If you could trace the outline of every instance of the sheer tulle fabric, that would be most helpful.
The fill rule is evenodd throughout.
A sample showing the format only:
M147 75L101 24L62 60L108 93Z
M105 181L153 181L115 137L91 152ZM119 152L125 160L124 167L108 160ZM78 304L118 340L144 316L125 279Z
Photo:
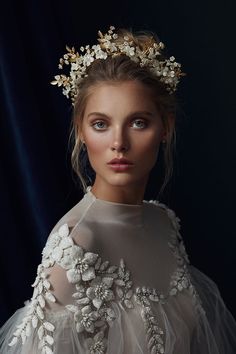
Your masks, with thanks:
M156 324L163 332L164 351L153 346L147 345L147 329L143 320L143 306L133 301L134 308L127 308L116 296L108 302L116 318L109 322L105 332L106 348L103 353L112 354L146 354L150 353L181 354L236 354L236 322L226 307L214 282L192 265L187 264L188 276L193 287L184 289L169 297L164 301L150 302L150 308ZM173 212L152 203L135 206L107 202L96 199L92 193L88 192L82 200L68 213L61 219L52 231L50 236L61 226L66 223L70 226L71 231L70 236L73 240L74 244L79 245L88 251L102 253L103 259L109 259L111 264L117 264L120 255L124 256L127 266L130 271L134 289L139 285L151 286L164 294L168 293L168 288L172 274L179 265L178 258L184 256L184 252L173 255L168 244L171 240L171 234L178 232L179 219L175 218ZM55 354L95 353L99 354L103 352L89 350L86 343L91 333L84 331L78 333L73 313L65 307L72 303L75 285L69 282L67 276L68 268L64 269L60 264L56 263L52 267L48 267L47 274L53 290L52 293L57 300L55 303L47 302L44 311L45 320L54 325L55 329L53 335L54 342L51 348ZM19 354L40 354L38 331L39 327L32 328L23 345L20 339L12 348L8 344L12 338L17 325L21 324L27 313L29 301L26 306L16 311L14 315L5 323L0 332L0 353ZM153 243L155 235L155 250L149 247L149 243ZM193 296L193 289L198 294L197 298ZM147 283L143 282L147 273ZM139 249L143 250L134 255ZM151 259L156 258L156 263ZM136 241L137 247L133 247Z

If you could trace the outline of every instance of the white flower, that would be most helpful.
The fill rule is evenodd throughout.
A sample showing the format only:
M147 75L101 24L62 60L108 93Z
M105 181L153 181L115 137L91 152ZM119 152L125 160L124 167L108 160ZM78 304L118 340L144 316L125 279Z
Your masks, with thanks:
M43 257L48 258L52 253L55 247L58 246L59 243L61 238L60 237L58 234L59 233L53 233L49 238L42 252Z
M93 61L94 61L94 57L89 53L86 53L83 58L83 62L84 66L90 66Z
M106 59L107 57L108 56L106 52L101 49L100 45L93 45L92 48L94 50L94 54L96 59Z
M107 345L107 341L104 337L104 332L100 331L92 338L88 338L87 341L87 345L89 349L90 353L91 354L101 354L105 353L105 350Z
M131 46L130 46L129 42L125 42L121 45L119 45L119 48L121 51L122 52L128 56L131 57L135 55L135 48Z
M98 312L99 312L99 316L101 316L101 318L108 322L113 322L116 317L116 315L113 309L109 307L106 307L102 306L104 307L100 308Z
M101 277L97 277L90 283L90 286L87 290L86 294L92 301L94 306L98 309L101 307L104 302L112 300L114 297L113 291L110 289L113 283L113 279L111 278L106 277L102 278Z
M93 333L94 331L94 323L97 319L98 318L98 314L94 311L93 312L90 305L83 307L83 308L78 310L74 315L74 316L76 323L76 329L79 334L85 330L88 332Z
M94 267L91 266L96 262L98 255L90 252L86 252L85 255L82 248L78 246L74 246L72 247L72 251L71 258L72 258L71 262L74 266L68 270L66 274L69 281L69 282L74 284L80 282L81 280L86 281L87 281L91 280L95 278L95 272Z

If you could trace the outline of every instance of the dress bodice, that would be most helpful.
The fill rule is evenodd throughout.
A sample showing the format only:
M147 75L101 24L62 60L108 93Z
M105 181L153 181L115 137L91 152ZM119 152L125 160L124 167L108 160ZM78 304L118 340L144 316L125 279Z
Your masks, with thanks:
M195 343L191 336L207 321L205 310L195 284L198 276L201 284L208 281L191 268L180 232L180 221L173 211L157 201L144 201L138 205L117 203L96 198L89 187L82 200L78 203L59 221L50 234L42 253L42 261L37 270L37 276L33 285L34 291L32 298L26 305L18 319L17 328L11 331L11 340L9 344L9 353L27 353L34 337L35 353L55 353L128 354L147 353L168 354L188 354ZM218 351L198 351L202 353L218 354ZM201 329L197 336L201 338Z

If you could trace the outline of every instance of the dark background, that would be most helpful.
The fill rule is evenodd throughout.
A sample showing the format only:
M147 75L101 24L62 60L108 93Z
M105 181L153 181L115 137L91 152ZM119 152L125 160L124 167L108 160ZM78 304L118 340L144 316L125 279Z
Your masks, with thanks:
M0 293L1 323L5 320L30 297L37 266L41 259L41 251L53 226L82 196L71 169L68 142L71 113L70 103L61 93L59 89L48 84L59 71L57 67L59 59L65 51L65 44L78 48L82 45L96 42L98 28L105 33L110 25L155 31L166 45L169 55L174 55L187 74L179 88L179 98L182 110L179 118L175 174L168 192L162 200L175 210L182 222L182 233L191 262L216 282L229 309L236 315L236 291L234 283L236 242L235 237L235 133L236 129L235 108L235 34L233 1L159 1L97 2L33 0L29 1L8 1L2 4L0 14L0 115L0 192L1 214L1 289ZM146 198L152 199L155 188L153 180L147 191Z

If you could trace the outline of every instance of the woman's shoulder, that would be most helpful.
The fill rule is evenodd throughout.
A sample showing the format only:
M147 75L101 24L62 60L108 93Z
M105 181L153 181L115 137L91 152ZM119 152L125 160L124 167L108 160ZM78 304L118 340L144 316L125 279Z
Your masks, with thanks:
M53 228L49 232L47 241L48 241L53 238L62 232L62 234L65 233L66 228L71 235L73 233L72 232L81 221L86 213L87 207L86 203L84 202L84 198L83 198L79 201L70 209L54 224ZM86 239L83 238L83 234L82 233L80 238L79 239L79 243L86 248L90 248L92 240L89 236L90 235L86 235ZM77 243L78 234L77 237L74 237L74 242Z
M145 207L146 205L147 215L148 213L151 218L157 218L161 219L168 224L172 226L172 227L175 231L179 232L181 227L181 221L174 210L172 209L166 204L157 200L149 199L151 200L143 200Z

